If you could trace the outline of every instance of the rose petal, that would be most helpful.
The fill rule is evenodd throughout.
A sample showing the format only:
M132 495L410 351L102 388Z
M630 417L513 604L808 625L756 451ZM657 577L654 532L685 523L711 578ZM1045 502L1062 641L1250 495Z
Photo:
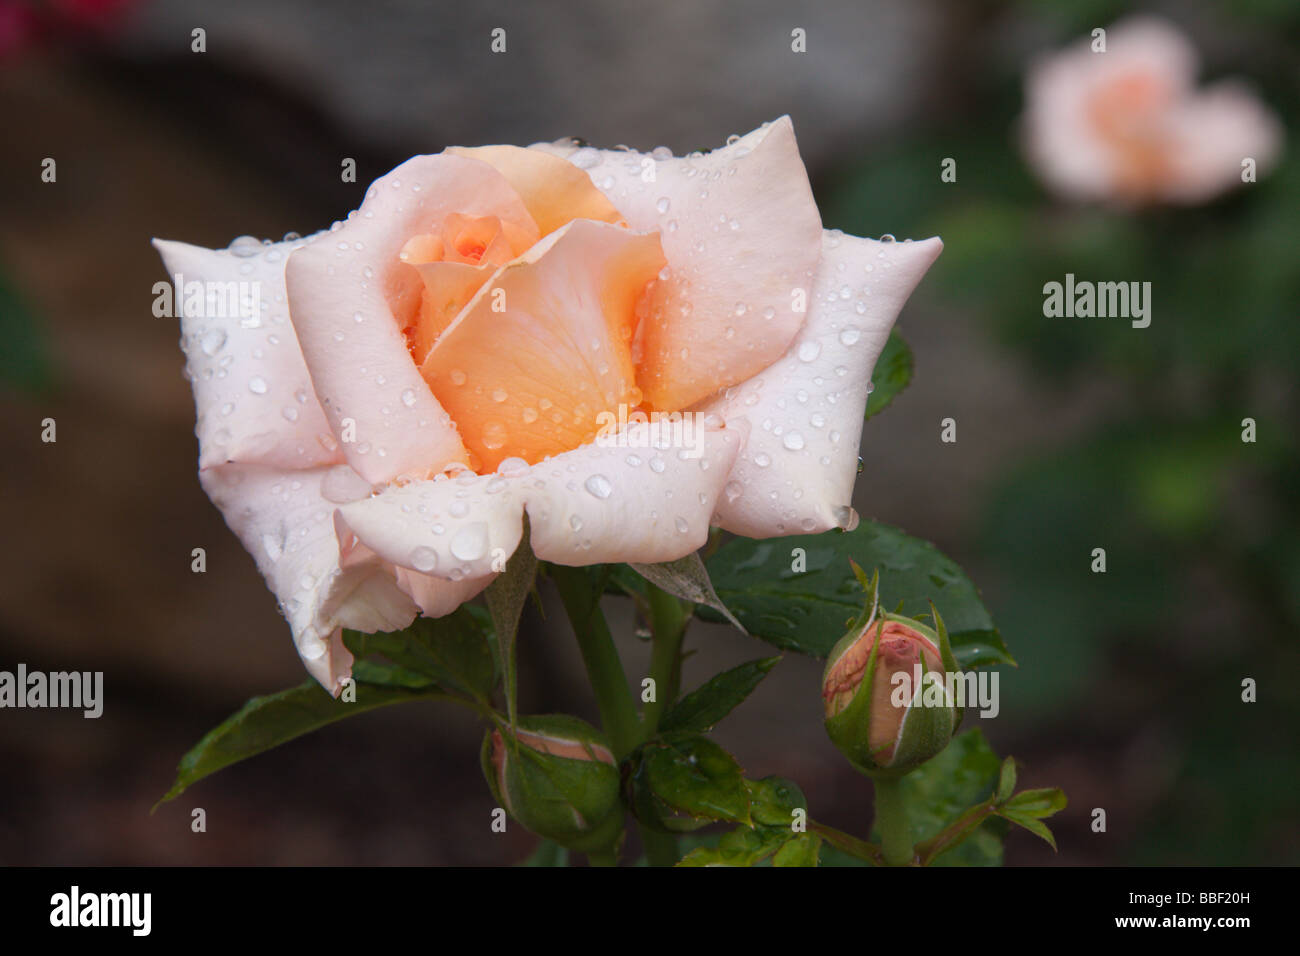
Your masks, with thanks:
M856 521L851 502L868 387L875 364L903 304L943 248L940 239L886 243L828 232L823 243L822 261L811 299L807 322L784 356L753 379L728 389L724 396L698 406L701 411L722 416L730 426L743 419L750 423L750 435L732 471L715 515L715 522L728 531L755 538L824 531L834 527L851 527Z
M532 548L539 558L568 566L627 561L653 563L675 560L699 548L707 540L710 516L744 435L745 426L720 428L695 419L690 426L666 426L657 436L649 425L631 425L608 444L590 444L513 473L412 482L340 508L340 520L366 545L391 563L459 581L485 580L502 567L521 539L523 511L529 515ZM658 437L667 448L651 445Z
M492 471L506 457L520 457L531 463L582 445L596 434L599 413L641 403L630 352L637 299L664 264L658 237L588 220L573 221L500 270L442 334L420 368L433 393L452 416L479 470Z
M1241 182L1242 162L1249 157L1256 161L1256 176L1261 176L1274 165L1280 152L1284 136L1282 124L1245 83L1225 80L1206 88L1183 104L1170 119L1176 140L1183 145L1171 155L1173 174L1165 185L1164 194L1172 201L1193 204L1203 202Z
M412 621L418 608L396 585L393 576L377 561L354 560L346 570L340 568L340 555L334 520L335 504L326 497L328 477L341 465L287 473L257 465L228 464L200 472L202 486L255 560L290 625L294 642L307 669L330 693L339 693L342 678L350 673L352 657L341 644L340 629L346 626L368 631L401 629Z
M355 441L343 441L343 451L352 467L372 483L403 475L428 475L467 457L450 418L430 392L413 361L402 332L419 303L422 286L417 270L398 259L401 248L411 236L436 231L448 215L495 216L507 222L531 222L525 208L505 178L488 164L458 155L417 156L374 182L357 214L292 254L286 272L293 319L316 390L336 435L345 440L347 420L351 420Z
M486 162L502 173L521 198L544 237L575 219L587 219L617 224L623 220L620 212L596 187L588 176L563 160L540 151L508 145L495 145L480 147L451 147L446 152Z
M567 159L580 164L636 230L659 229L672 275L656 288L643 329L639 382L648 403L656 409L679 410L727 386L748 379L782 356L803 322L803 313L796 310L798 290L810 290L820 247L821 222L788 116L699 158L659 158L630 151L574 150Z
M181 313L182 344L195 397L200 469L232 461L286 469L309 468L342 460L314 391L285 302L284 269L289 253L303 244L302 240L265 245L249 240L226 250L213 250L174 241L153 240L173 283L180 281L178 313L186 306L184 287L194 282L203 284L202 309ZM209 303L207 292L217 296Z

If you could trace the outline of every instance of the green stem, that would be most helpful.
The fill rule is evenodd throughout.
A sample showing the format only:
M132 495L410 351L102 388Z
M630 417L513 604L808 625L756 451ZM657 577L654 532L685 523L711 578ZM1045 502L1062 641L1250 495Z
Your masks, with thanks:
M883 857L886 864L892 866L910 865L915 860L905 805L902 796L900 778L874 777L876 826L881 836Z
M654 680L655 698L644 707L644 735L646 739L654 735L664 710L675 701L679 691L681 668L681 650L690 611L679 599L647 581L651 626L653 637L649 676Z
M640 742L640 723L625 673L606 620L599 606L599 595L595 594L585 569L551 565L550 571L574 630L587 673L597 700L603 728L609 739L616 760L622 762Z
M654 735L664 712L676 700L680 687L681 663L681 649L690 616L690 606L647 580L650 623L653 635L649 675L654 681L655 699L647 703L643 712L642 740L647 740ZM679 859L677 840L672 834L662 833L643 826L640 831L648 863L656 867L672 867Z

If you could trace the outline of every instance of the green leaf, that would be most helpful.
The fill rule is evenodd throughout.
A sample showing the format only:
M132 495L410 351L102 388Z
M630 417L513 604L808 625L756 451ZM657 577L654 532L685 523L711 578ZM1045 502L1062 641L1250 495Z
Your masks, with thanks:
M1000 806L999 812L1013 812L1019 815L1034 817L1045 817L1053 815L1066 807L1068 798L1060 788L1041 788L1019 792Z
M512 723L516 720L516 689L515 640L522 611L528 596L533 590L539 563L530 545L530 530L526 512L523 518L523 535L517 548L507 563L505 571L494 580L485 591L485 598L495 633L499 668L505 679L507 713Z
M872 376L872 388L865 409L865 418L870 418L885 409L909 384L914 370L914 359L910 348L896 331L892 331L876 363Z
M1038 836L1049 844L1056 851L1057 846L1053 835L1045 824L1036 816L1001 810L998 815Z
M710 580L709 574L698 552L693 552L678 560L656 564L644 564L630 563L629 566L648 581L668 593L697 605L705 605L720 615L743 632L744 628L719 598Z
M819 859L821 840L816 834L805 832L784 843L773 857L773 867L817 867Z
M800 787L792 781L782 777L770 776L756 781L747 781L750 799L750 814L756 824L778 827L789 829L794 821L794 810L803 810L806 818L807 800Z
M719 820L749 823L749 796L741 769L734 759L722 747L703 737L648 743L642 750L637 768L633 773L634 786L640 785L651 800L636 800L634 808L643 816L652 809L650 823L673 829L689 828L692 821L714 821ZM672 820L673 814L692 818L686 821Z
M1013 757L1007 757L1003 762L1000 773L996 794L997 801L1005 801L1011 796L1015 786L1017 777L1016 763Z
M487 701L496 682L496 667L481 610L464 605L452 614L437 619L420 617L403 631L375 634L344 631L344 644L358 660L378 653L409 673L425 675L448 690L458 690L480 701Z
M855 530L763 540L736 538L721 547L707 563L717 593L750 633L780 648L824 658L845 632L848 621L862 611L863 591L852 570L850 559L868 570L879 569L881 606L893 607L901 602L903 615L927 617L931 600L944 617L956 661L964 668L997 663L1014 663L976 588L959 566L930 544L884 524L863 520ZM795 572L791 555L794 548L804 549L806 569ZM720 618L707 608L696 608L698 616L715 622Z
M666 734L705 734L737 706L743 702L781 658L778 656L754 660L718 674L677 702L664 716L660 725L660 732Z
M180 761L175 782L159 803L174 799L199 780L227 766L266 751L335 721L392 704L446 697L444 693L430 685L422 688L371 685L358 681L355 686L357 700L350 702L333 698L313 680L276 694L252 698L237 712L207 734Z
M741 826L722 835L715 848L696 848L676 865L688 867L716 865L748 867L756 865L774 853L794 836L787 828L763 827L752 828Z
M975 729L956 736L944 751L903 778L901 782L902 795L914 836L921 842L933 837L958 818L968 808L985 800L991 795L999 779L1001 763L979 730ZM1000 865L1002 857L1001 840L996 827L987 822L980 825L961 843L937 857L940 865Z

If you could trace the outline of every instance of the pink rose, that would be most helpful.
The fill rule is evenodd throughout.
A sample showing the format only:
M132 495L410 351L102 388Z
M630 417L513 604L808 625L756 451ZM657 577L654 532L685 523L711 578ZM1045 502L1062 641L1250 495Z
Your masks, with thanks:
M1090 38L1036 62L1027 73L1024 130L1024 151L1044 181L1064 197L1075 200L1111 200L1126 204L1203 202L1242 182L1243 160L1254 159L1258 174L1274 164L1283 137L1278 120L1242 82L1229 80L1196 89L1197 55L1190 42L1167 21L1135 16L1106 30L1104 53L1093 49L1098 41Z
M195 394L202 484L258 563L283 610L309 672L335 693L352 666L340 629L394 630L418 615L442 616L485 588L520 542L525 511L537 557L563 565L676 560L702 546L712 524L753 538L822 531L857 520L850 507L863 414L874 363L905 300L943 247L940 240L888 243L823 232L789 119L783 118L706 155L682 157L551 144L454 149L411 159L372 184L360 209L321 234L272 244L240 239L226 251L156 240L169 272L210 284L255 282L256 315L182 317L183 341Z

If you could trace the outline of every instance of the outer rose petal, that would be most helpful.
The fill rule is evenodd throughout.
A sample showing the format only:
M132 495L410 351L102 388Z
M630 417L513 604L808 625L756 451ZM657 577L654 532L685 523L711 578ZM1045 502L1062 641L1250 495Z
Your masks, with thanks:
M729 532L756 538L825 531L833 527L852 527L857 517L850 507L868 387L875 364L903 304L943 248L940 239L887 243L827 232L806 324L786 354L755 378L727 390L724 396L701 405L700 410L721 415L730 425L748 418L751 433L728 481L713 520Z
M620 401L633 408L641 402L630 351L637 299L665 263L658 237L586 220L575 220L536 245L523 256L502 267L444 332L420 367L423 376L456 423L478 470L491 471L506 457L520 457L532 462L579 446L595 437L598 413L616 410Z
M505 221L531 221L521 201L504 177L486 163L457 155L416 156L373 183L359 211L291 256L286 275L293 320L316 389L331 425L342 438L344 419L355 421L356 441L342 443L349 465L371 482L386 481L403 474L423 476L467 457L452 421L428 389L413 362L401 330L406 323L393 314L392 300L413 311L417 307L422 286L417 272L397 258L409 237L436 229L448 215L496 216Z
M1248 157L1255 159L1257 175L1272 167L1280 152L1284 134L1281 122L1244 83L1226 80L1204 89L1183 106L1172 120L1178 141L1186 145L1171 156L1175 172L1168 183L1167 196L1172 202L1201 203L1241 182L1242 160Z
M400 629L413 621L417 605L397 587L391 573L377 560L353 562L346 570L340 568L340 554L332 515L336 506L327 496L339 487L341 465L287 473L260 466L231 464L200 472L203 487L256 562L290 625L294 641L309 672L331 693L339 693L341 679L350 673L352 658L342 645L340 629L346 626L368 631Z
M657 285L643 329L639 384L652 408L678 411L726 386L752 377L782 355L802 324L803 314L794 310L794 289L810 289L820 247L821 223L788 116L699 158L659 158L630 151L574 150L567 159L585 170L625 217L631 229L661 230L663 246L672 276ZM565 147L536 148L553 155Z
M182 343L196 402L196 434L200 441L199 468L207 468L230 461L289 469L310 468L342 460L314 392L285 301L284 268L290 252L304 244L303 240L265 245L250 242L225 250L213 250L174 241L153 240L172 279L180 273L183 285L197 280L210 290L222 290L227 283L250 283L248 305L260 300L258 313L213 317L185 314L181 315ZM183 287L178 298L184 303Z
M707 539L711 514L744 435L744 427L701 427L698 452L679 427L664 449L651 447L650 426L633 424L623 434L626 446L590 444L508 475L497 474L412 482L340 508L341 521L366 545L391 563L459 581L486 580L520 543L523 511L528 511L532 547L539 558L570 566L627 561L653 563L675 560L701 547Z

